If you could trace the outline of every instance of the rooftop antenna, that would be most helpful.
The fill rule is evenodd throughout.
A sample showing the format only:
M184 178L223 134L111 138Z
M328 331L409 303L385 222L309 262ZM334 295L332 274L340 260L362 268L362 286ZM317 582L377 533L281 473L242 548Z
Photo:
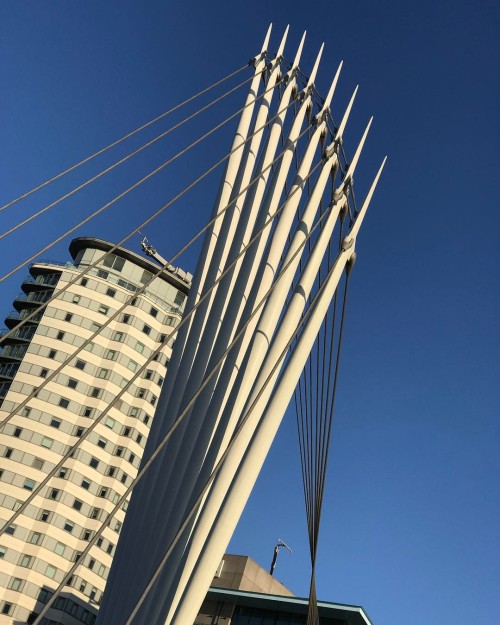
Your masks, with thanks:
M272 561L269 573L272 576L275 568L279 551L281 547L285 547L292 554L292 550L282 539L278 539L278 541L274 549L274 552Z

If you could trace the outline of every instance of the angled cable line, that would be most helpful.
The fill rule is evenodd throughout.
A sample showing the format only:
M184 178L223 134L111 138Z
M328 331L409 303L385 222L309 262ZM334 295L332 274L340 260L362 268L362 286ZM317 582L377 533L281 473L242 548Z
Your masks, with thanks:
M248 67L248 63L238 69L186 99L148 122L144 124L108 145L44 182L14 199L1 206L0 207L0 212L15 204L38 191L84 164L90 161L114 147L172 113L236 75Z
M55 239L30 257L19 264L7 273L0 277L0 283L11 276L20 269L36 259L40 255L44 253L69 235L114 204L120 199L149 179L209 136L215 132L244 110L249 105L247 104L218 124L206 133L184 148L176 154L122 192L117 196L102 206L87 217ZM173 198L172 203L175 201L207 175L229 156L233 152L230 152L214 166ZM251 103L263 97L266 93L266 90ZM247 141L243 141L236 149L240 149ZM142 227L148 223L145 222Z
M50 203L0 235L0 240L6 237L32 221L54 207L75 194L113 170L133 157L165 137L210 108L228 96L253 79L253 75L234 87L177 123L116 162L54 201Z
M171 332L166 338L164 343L157 348L120 391L112 401L92 423L83 434L40 483L31 493L6 524L0 530L0 536L5 532L7 528L26 508L41 491L71 455L106 416L111 408L118 402L123 395L135 381L158 353L160 353L163 347L190 318L201 304L209 297L211 292L227 274L238 260L258 238L260 231L252 239L248 244L225 270L192 309ZM33 398L35 393L43 387L71 360L84 348L81 346L55 371L21 404L7 417L0 424L0 428L7 424L14 415ZM286 200L263 226L262 231L269 225L285 205ZM165 266L160 268L157 275L172 263L168 262ZM87 343L103 329L104 325L93 336L87 339ZM127 307L128 302L114 315L118 314ZM315 167L320 167L321 160ZM131 299L138 294L134 292Z
M108 252L88 266L64 287L54 293L50 299L40 305L14 328L5 333L0 339L0 345L15 332L15 330L24 325L45 309L50 303L59 297L84 276L102 262L102 260L110 255L119 247L151 222L178 199L230 157L233 152L241 148L241 144L213 165L202 174L193 182L188 185L137 227L132 230L122 239L110 248ZM227 210L235 203L240 196L258 180L259 175L242 190L203 228L199 231L191 241L185 246L171 259L170 263L172 263ZM281 152L270 164L262 173L273 166L282 156L284 152ZM304 136L308 129L307 127L292 143L296 145L299 140ZM250 135L244 143L249 141L253 135ZM144 288L150 283L148 282ZM2 423L0 423L1 430Z
M85 549L80 558L67 573L52 597L38 616L34 624L36 625L53 603L77 567L81 565L84 559L134 488L143 477L182 421L206 386L221 366L230 350L235 346L248 325L259 310L265 303L281 277L286 272L287 264L278 275L276 280L262 298L228 347L198 388L191 399L179 415L131 484L127 488L110 513ZM185 521L182 528L176 537L177 541L194 514L219 469L222 465L237 437L256 404L281 362L281 357L273 368L259 394L246 413L234 434L229 445L211 474L208 482L201 493L189 516ZM286 354L290 346L308 316L305 315L282 353L282 357ZM307 242L307 238L289 261L293 262L294 257L302 251ZM134 380L149 364L149 359L134 376ZM163 346L162 344L153 355L160 352ZM171 544L169 548L170 553L175 545ZM60 467L51 470L54 474ZM114 398L113 403L119 398Z

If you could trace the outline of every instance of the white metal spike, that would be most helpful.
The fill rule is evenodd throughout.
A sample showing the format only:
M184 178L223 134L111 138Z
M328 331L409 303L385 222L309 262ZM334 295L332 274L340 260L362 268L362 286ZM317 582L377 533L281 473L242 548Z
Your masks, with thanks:
M372 197L384 167L387 160L387 155L383 161L374 179L366 197L353 225L349 233L346 238L346 243L351 244L351 241L355 240L358 233Z
M358 84L355 89L348 105L345 112L342 120L339 126L336 134L335 139L337 141L341 139L347 123L353 104L359 88Z
M357 148L353 158L349 166L345 177L335 194L337 198L344 193L345 189L350 182L352 182L352 178L355 170L362 150L368 133L373 120L373 115L369 121Z
M295 70L298 66L300 61L300 58L302 53L305 40L307 31L304 31L303 35L299 44L299 46L290 71L291 71Z
M343 61L341 61L338 68L325 100L319 115L323 114L329 106L331 102L340 74L343 65Z
M313 83L315 79L317 73L324 48L324 43L322 43L314 65L309 78L306 88L307 89L312 86Z
M283 53L284 49L289 30L289 25L287 25L279 47L276 56L277 60Z
M261 51L261 54L267 51L270 39L272 27L272 23L270 23Z

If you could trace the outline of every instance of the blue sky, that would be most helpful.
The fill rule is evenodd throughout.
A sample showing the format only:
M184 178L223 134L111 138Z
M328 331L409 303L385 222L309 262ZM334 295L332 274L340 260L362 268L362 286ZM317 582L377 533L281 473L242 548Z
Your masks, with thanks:
M498 114L498 4L491 0L402 3L394 1L335 3L193 1L180 2L4 1L0 8L0 204L8 201L247 62L259 49L269 22L275 24L270 49L275 50L287 22L292 26L285 54L291 59L304 28L308 33L302 67L307 73L322 41L326 44L317 85L324 94L340 60L345 59L342 80L332 106L338 118L358 81L360 90L345 140L351 153L370 114L376 116L356 181L359 199L385 153L390 157L358 242L358 258L351 286L327 495L320 544L318 594L322 599L363 605L376 625L417 625L423 620L455 625L491 620L500 608L500 438L498 381L499 315ZM308 593L308 552L293 414L289 414L229 548L268 566L276 539L283 538L294 550L281 553L275 575L300 596ZM176 134L150 155L57 208L35 224L0 242L2 274L95 208L196 136L196 127ZM231 129L179 166L78 232L115 241L180 188L180 183L228 150ZM167 258L177 250L181 231L186 237L206 221L218 176L213 177L146 233ZM47 191L0 214L2 231L109 163L104 158ZM0 296L6 314L26 269L0 285ZM66 260L67 241L44 254L45 258ZM179 263L192 270L196 258L193 252ZM128 245L138 251L138 237Z

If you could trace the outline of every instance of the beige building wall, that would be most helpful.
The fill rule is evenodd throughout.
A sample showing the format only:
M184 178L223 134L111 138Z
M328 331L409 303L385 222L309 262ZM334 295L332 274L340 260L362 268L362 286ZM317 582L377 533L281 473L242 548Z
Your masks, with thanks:
M151 363L49 484L0 539L0 625L30 622L72 565L137 473L171 352L171 345L165 345L160 357ZM108 405L131 377L179 322L189 284L189 275L170 272L162 279L158 279L106 328L51 381L0 431L0 524L4 523L75 443L89 425ZM131 296L157 268L152 263L126 250L117 250L113 256L69 288L61 297L51 302L37 324L26 325L15 331L19 336L7 341L0 352L0 421L30 394ZM101 598L126 510L125 505L76 571L67 590L48 614L47 624L92 625ZM13 327L41 301L79 275L85 267L111 248L111 244L94 239L78 239L70 245L75 264L37 263L30 268L31 278L22 284L24 293L14 303L16 309L6 320L8 327Z

